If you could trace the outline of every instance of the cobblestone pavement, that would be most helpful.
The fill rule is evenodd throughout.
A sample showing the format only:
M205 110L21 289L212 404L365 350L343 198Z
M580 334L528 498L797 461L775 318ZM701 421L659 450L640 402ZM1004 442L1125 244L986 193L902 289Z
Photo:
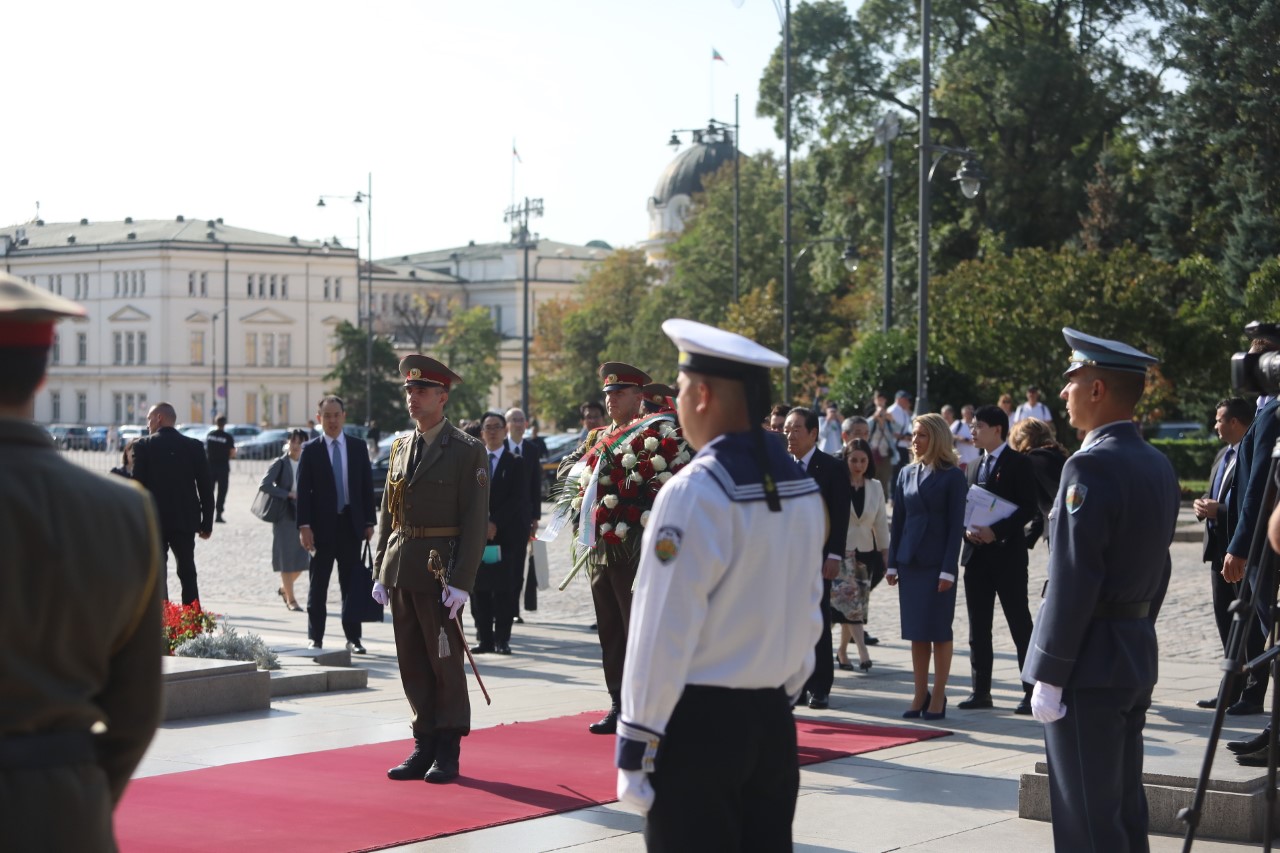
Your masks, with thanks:
M270 567L271 526L255 518L248 509L269 461L234 460L225 511L226 524L216 524L210 540L196 540L195 556L203 605L216 612L234 613L238 603L275 601L278 581ZM1211 611L1208 566L1201 561L1201 545L1198 538L1193 542L1175 542L1171 549L1173 568L1169 590L1158 621L1161 658L1189 661L1213 661L1221 658L1221 649ZM525 615L530 622L584 624L595 622L586 576L578 576L562 593L555 588L569 570L569 533L565 532L549 546L551 558L551 587L539 593L537 613ZM895 590L883 584L872 595L869 631L887 642L901 642ZM1033 608L1046 576L1047 553L1042 542L1031 554L1029 589ZM65 450L67 456L83 466L105 472L119 461L118 454ZM957 654L967 653L968 624L962 587L957 604L954 630ZM998 607L994 635L996 651L1014 651ZM329 589L330 613L336 614L340 601L336 577ZM179 586L172 557L168 569L169 588L176 596ZM298 599L305 602L307 579L304 573L296 588ZM1179 525L1189 527L1195 519L1184 509ZM544 524L549 520L550 506L544 504ZM962 671L965 662L957 661L952 670ZM297 613L298 620L305 626L305 613ZM997 668L1008 665L998 657ZM1013 674L996 672L997 679Z

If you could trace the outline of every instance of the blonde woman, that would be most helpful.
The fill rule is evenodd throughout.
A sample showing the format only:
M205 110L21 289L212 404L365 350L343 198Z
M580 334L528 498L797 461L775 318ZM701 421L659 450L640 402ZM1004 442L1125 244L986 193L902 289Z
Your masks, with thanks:
M956 598L955 582L962 541L967 482L958 465L950 431L939 414L924 414L913 419L911 438L912 462L900 471L895 483L886 580L891 586L900 585L900 614L903 639L910 641L915 691L910 709L902 714L906 718L941 719L945 717L945 688L949 676L953 647L952 625ZM934 690L928 690L928 677L931 658L934 665Z

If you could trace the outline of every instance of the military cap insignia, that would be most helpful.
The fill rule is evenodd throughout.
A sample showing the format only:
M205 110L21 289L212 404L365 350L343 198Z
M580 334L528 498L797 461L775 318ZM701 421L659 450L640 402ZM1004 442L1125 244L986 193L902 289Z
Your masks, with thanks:
M680 529L672 526L664 526L658 532L655 538L654 552L659 561L665 564L677 557L683 533Z
M605 377L605 384L613 384L619 382L617 374L613 374L611 373Z
M1074 514L1083 506L1086 498L1088 489L1085 485L1078 483L1074 483L1068 487L1065 497L1065 503L1069 513Z
M408 378L413 379L420 379L422 376L422 372L420 368L415 367L408 370Z
M488 483L488 472L482 467L476 470L476 481L481 487L485 487Z

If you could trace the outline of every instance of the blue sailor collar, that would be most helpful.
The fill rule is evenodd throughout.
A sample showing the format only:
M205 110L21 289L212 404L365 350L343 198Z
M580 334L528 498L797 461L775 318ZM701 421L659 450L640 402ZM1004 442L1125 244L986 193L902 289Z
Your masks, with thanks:
M720 435L699 450L694 458L694 463L707 470L733 502L765 501L765 493L753 438L750 431ZM764 444L770 472L777 487L778 495L783 499L819 491L815 480L807 475L786 451L785 446L775 435L766 432Z

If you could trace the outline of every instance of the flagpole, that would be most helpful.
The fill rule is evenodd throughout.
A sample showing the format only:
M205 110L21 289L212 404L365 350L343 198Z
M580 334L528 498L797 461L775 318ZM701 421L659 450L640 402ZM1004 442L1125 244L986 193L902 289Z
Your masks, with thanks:
M511 162L511 199L510 206L515 207L515 192L516 168L518 156L515 138L513 136Z

